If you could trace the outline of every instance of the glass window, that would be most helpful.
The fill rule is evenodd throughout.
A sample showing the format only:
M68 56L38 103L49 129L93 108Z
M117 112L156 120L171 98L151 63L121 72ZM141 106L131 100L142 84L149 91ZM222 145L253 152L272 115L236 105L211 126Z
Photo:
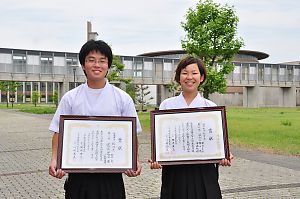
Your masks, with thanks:
M23 102L23 82L19 82L19 85L17 89L17 102Z
M9 64L13 63L12 62L12 56L13 55L9 54L0 53L0 63Z
M41 57L41 73L47 74L51 74L52 73L53 65L53 57L49 57L43 56L45 57Z
M31 102L31 82L25 82L25 102Z
M40 65L40 57L36 55L27 55L27 61L28 65Z
M13 60L14 72L17 73L25 73L26 61L26 55L13 55Z
M152 70L153 66L153 62L151 62L145 61L144 64L144 70Z
M53 82L47 82L47 92L48 102L53 102Z
M272 81L278 81L278 66L277 65L273 65L272 70Z
M134 73L134 77L142 77L142 74L143 64L142 60L135 60L135 66Z
M46 82L40 82L40 101L42 102L46 102Z
M123 68L126 69L132 70L133 66L132 68L133 64L133 61L131 60L124 60L123 63L125 67Z
M172 63L168 62L164 62L164 71L172 71Z
M68 66L79 65L80 65L77 57L67 57L66 59L66 63Z
M293 81L293 66L287 66L287 81Z

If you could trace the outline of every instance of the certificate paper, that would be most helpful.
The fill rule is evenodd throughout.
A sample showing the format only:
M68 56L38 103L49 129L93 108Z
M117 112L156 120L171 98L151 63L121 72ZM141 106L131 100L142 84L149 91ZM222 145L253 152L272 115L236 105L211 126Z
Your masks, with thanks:
M74 116L61 116L60 123L59 143L58 152L58 167L67 172L123 172L129 169L136 169L136 153L137 155L136 146L136 118L132 117L104 117Z
M168 164L178 164L209 163L217 162L225 158L229 158L229 151L226 120L225 111L225 107L209 107L207 108L177 109L170 110L154 111L151 112L152 154L152 160L158 162L163 165Z

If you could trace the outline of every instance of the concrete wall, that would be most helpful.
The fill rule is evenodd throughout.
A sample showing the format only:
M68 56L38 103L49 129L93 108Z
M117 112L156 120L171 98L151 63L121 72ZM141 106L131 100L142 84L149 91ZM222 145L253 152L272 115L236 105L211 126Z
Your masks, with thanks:
M300 88L296 88L296 106L300 106Z
M261 107L291 107L300 106L300 88L296 88L295 86L288 87L266 86L262 86L257 84L254 86L243 87L243 92L230 93L222 94L215 93L210 95L210 99L214 102L219 105L229 106L233 106L254 107L252 108Z
M292 86L293 87L271 87L261 86L257 84L258 85L256 85L252 87L244 87L243 96L243 106L246 107L295 107L296 105L296 87Z
M241 93L234 93L222 94L214 93L209 96L210 100L217 104L217 105L224 106L243 106L243 94Z

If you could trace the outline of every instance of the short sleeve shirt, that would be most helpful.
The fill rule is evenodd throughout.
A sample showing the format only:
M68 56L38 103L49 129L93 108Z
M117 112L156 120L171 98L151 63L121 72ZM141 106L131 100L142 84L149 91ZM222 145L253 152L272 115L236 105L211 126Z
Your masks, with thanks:
M132 98L128 94L122 90L112 85L106 80L105 88L99 89L93 89L88 87L87 83L81 85L67 92L62 98L51 122L49 128L50 131L59 133L59 123L60 115L71 115L94 116L121 116L136 117L137 121L137 133L140 133L142 131L141 127L136 111Z
M187 104L182 94L182 93L178 96L172 97L164 100L161 104L159 109L161 110L170 109L190 108L207 107L215 106L217 105L213 102L202 97L201 97L199 93L197 95L191 103L192 104L188 105Z

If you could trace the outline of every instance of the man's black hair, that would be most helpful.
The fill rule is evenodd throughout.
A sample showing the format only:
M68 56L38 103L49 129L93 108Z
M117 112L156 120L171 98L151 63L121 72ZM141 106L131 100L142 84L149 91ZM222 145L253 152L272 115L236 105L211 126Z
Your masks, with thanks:
M93 40L89 40L83 45L79 53L79 60L81 65L83 66L85 62L85 59L88 54L93 51L99 52L105 56L107 57L108 61L108 67L110 68L111 66L113 57L111 48L110 47L108 44L101 40L96 40L98 41Z

